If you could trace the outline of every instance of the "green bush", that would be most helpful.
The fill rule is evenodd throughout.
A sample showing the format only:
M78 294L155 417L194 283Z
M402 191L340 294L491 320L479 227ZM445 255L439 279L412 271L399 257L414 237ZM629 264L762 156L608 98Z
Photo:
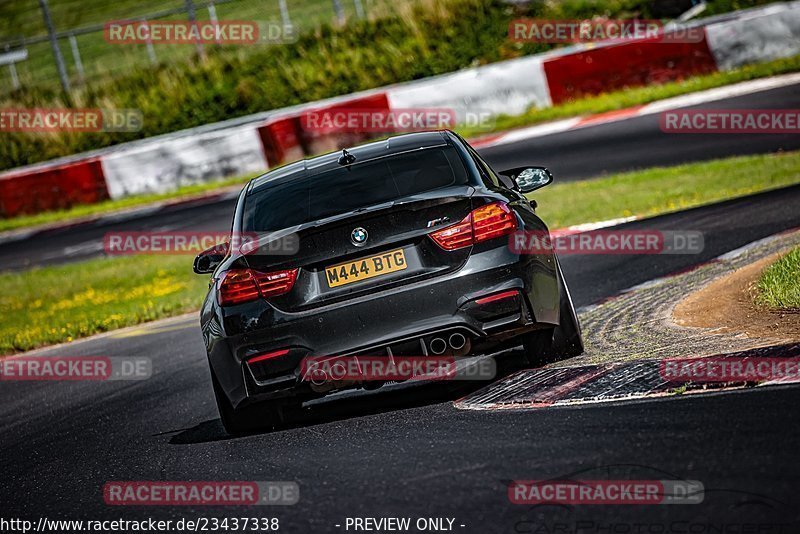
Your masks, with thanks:
M355 23L341 28L324 26L303 35L294 44L266 46L259 50L226 47L211 51L205 61L182 62L135 70L124 76L106 79L74 92L70 102L49 88L26 88L15 93L1 107L66 107L139 108L145 117L142 130L135 133L76 133L72 132L4 134L4 141L0 146L0 166L5 169L69 154L263 111L452 71L475 64L486 63L536 51L533 45L511 46L505 42L508 21L514 16L512 8L493 0L449 0L445 3L403 5L395 16Z
M133 133L87 133L65 132L33 133L4 133L0 145L0 169L11 168L97 148L282 107L444 73L542 51L550 45L534 43L514 43L507 40L508 22L517 17L581 18L601 13L613 17L648 16L651 0L568 0L559 3L536 0L524 6L512 6L497 0L423 0L413 3L400 3L394 12L378 19L361 21L339 28L324 25L301 36L296 43L253 48L229 47L210 49L207 60L181 61L156 67L138 68L121 77L106 77L72 93L69 100L49 87L24 87L0 102L0 108L39 107L79 107L142 110L144 124L141 131ZM765 0L724 0L738 4L758 3Z

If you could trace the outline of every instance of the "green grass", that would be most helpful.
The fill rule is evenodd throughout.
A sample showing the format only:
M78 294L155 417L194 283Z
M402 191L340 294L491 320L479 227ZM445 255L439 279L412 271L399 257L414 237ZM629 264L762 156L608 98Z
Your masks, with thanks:
M800 183L800 151L788 153L740 157L618 174L603 178L559 184L557 175L554 184L529 195L539 203L538 211L552 229L586 222L632 216L648 216L675 211L789 185Z
M661 99L747 80L796 71L800 71L800 55L791 58L745 67L728 72L696 77L680 82L642 88L634 88L584 99L547 109L530 111L517 117L501 117L490 131L494 131L584 114L605 112L650 102ZM0 232L44 224L53 223L145 205L153 202L189 196L244 182L251 177L242 177L182 187L175 191L160 194L142 195L88 205L75 206L70 209L23 216L7 219L0 219ZM479 130L458 129L461 135L467 137L487 132L487 129Z
M209 277L194 275L191 270L191 255L101 258L64 266L37 268L23 272L0 274L0 283L4 289L0 297L0 309L4 309L4 319L0 326L0 355L71 340L97 333L198 309ZM531 196L539 202L540 213L552 228L566 225L632 215L653 215L800 182L800 151L787 154L738 158L627 173L593 180L552 185ZM794 280L794 303L800 301L800 289L797 284L800 255L795 253L788 281ZM781 274L777 279L786 280L784 265L775 269Z
M111 73L72 91L69 99L51 86L30 85L0 97L0 108L69 107L115 109L138 109L143 117L141 130L136 132L5 132L0 147L0 169L10 168L251 114L453 71L473 65L489 63L542 51L544 45L537 43L509 43L507 37L508 22L513 13L501 0L417 0L391 4L392 15L374 19L354 21L343 28L325 23L317 29L299 33L297 42L272 46L225 46L209 50L205 61L166 61L156 67L146 65L128 69L121 75Z
M800 312L800 247L796 247L783 257L765 269L757 283L756 303L775 310Z
M710 89L745 81L800 71L800 55L792 57L738 68L730 71L692 77L685 80L643 87L626 89L581 99L547 108L533 108L520 115L514 116L499 116L490 128L459 128L458 132L465 137L472 137L487 133L506 130L565 118L620 110L694 92Z
M207 59L199 60L189 46L165 45L157 46L158 65L149 65L143 46L125 48L104 42L96 35L78 36L89 78L84 85L75 84L69 95L61 93L45 43L31 47L31 58L20 65L22 89L4 92L2 84L9 76L0 76L0 108L67 107L140 110L143 118L140 132L6 132L0 145L0 169L7 169L246 115L446 73L546 51L554 46L548 43L512 42L508 39L508 22L519 17L559 19L599 16L614 18L652 17L652 0L573 0L509 4L501 0L375 0L366 3L368 19L349 19L344 27L330 21L330 0L288 2L290 11L310 9L294 18L299 28L297 42L280 45L207 47ZM146 0L140 7L131 0L103 4L95 0L75 5L76 0L52 1L51 5L59 30L81 24L139 15L151 9L154 0ZM34 0L14 0L5 4L0 22L0 36L25 35L35 23L38 7ZM275 18L277 0L265 4L242 1L217 4L219 18ZM726 0L713 4L725 10L766 3L772 0ZM60 43L71 64L69 45ZM350 0L341 0L346 9L354 9ZM499 127L514 126L501 122ZM197 17L205 17L201 8Z
M79 338L102 332L178 314L198 308L208 281L207 277L193 275L191 270L192 256L178 256L150 256L103 258L63 266L32 269L23 273L0 274L0 282L9 289L0 296L0 306L4 311L4 318L0 327L0 355Z
M100 202L95 204L77 205L65 210L52 211L0 220L0 232L53 223L75 220L90 216L111 213L127 209L144 206L156 202L194 196L245 183L254 176L249 176L239 177L199 184L183 186L172 192L131 196L119 199Z

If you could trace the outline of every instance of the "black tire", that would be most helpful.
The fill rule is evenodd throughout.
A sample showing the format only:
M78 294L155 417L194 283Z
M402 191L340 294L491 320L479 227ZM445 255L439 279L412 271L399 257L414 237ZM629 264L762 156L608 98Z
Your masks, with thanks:
M553 342L553 327L547 329L537 330L523 335L522 337L526 363L531 367L540 367L550 362Z
M226 432L232 435L238 435L273 429L283 421L283 405L276 402L265 402L238 409L234 409L221 387L212 370L211 376L216 401L221 420Z
M556 259L560 298L560 315L559 326L551 329L538 330L527 334L523 337L523 343L528 364L532 366L539 366L582 354L584 350L580 325L569 291L559 264Z
M580 323L570 295L569 289L564 278L559 262L556 260L559 278L561 284L560 305L560 325L554 329L554 339L553 344L554 354L563 358L574 357L583 354L584 348Z

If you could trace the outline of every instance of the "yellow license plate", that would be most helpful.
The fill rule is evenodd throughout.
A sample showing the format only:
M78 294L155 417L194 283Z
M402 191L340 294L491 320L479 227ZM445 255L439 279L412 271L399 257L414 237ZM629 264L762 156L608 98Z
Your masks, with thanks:
M399 271L406 269L407 265L403 248L377 255L325 268L327 284L331 288L336 287Z

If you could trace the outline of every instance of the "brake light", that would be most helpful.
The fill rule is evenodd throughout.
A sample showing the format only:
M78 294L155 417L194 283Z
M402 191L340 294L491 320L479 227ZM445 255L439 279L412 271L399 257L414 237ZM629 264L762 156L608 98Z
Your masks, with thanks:
M512 233L517 229L517 220L510 208L504 202L494 202L475 209L460 222L430 234L431 238L442 248L446 250L453 250L466 247L484 241Z
M238 304L255 300L259 298L268 298L287 293L293 286L297 275L298 269L278 271L271 273L264 273L250 269L232 269L224 273L218 285L218 303L223 306Z

